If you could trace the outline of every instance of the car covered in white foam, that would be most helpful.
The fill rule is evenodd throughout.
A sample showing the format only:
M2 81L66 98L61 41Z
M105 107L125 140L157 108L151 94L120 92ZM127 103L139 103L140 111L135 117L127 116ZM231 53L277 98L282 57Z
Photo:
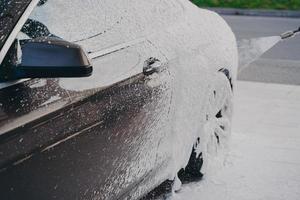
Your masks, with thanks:
M225 143L230 134L233 94L237 73L238 57L236 39L230 28L220 16L213 12L204 9L200 9L187 0L85 0L27 0L22 2L11 0L4 0L0 8L0 64L0 187L1 199L94 199L139 199L167 180L188 181L203 177L205 163L212 151Z

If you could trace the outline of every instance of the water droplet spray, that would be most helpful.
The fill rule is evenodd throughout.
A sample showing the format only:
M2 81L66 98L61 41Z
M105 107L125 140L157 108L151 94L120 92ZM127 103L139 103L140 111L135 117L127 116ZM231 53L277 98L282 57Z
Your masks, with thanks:
M257 60L259 58L266 52L276 45L278 43L281 41L284 41L293 37L300 33L300 26L297 30L285 32L279 36L261 37L262 38L247 39L239 41L238 40L239 61L239 72L240 72L246 68L253 62Z

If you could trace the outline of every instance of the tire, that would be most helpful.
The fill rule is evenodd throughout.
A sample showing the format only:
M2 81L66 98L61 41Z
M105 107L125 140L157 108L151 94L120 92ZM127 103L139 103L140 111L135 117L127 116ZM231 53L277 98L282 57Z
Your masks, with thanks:
M184 185L186 183L198 181L202 179L203 175L201 172L201 169L203 164L203 160L202 153L201 153L198 155L196 151L197 146L193 147L192 151L188 164L185 169L181 169L178 173L178 177ZM198 137L196 145L199 144L200 140Z
M204 174L201 171L203 164L205 161L205 156L203 156L203 150L198 151L199 144L202 142L209 145L213 142L218 146L222 144L223 140L230 135L231 129L232 108L233 90L232 80L230 76L229 70L225 69L221 69L217 74L216 79L216 84L212 87L210 91L209 102L209 107L206 118L208 123L213 123L214 125L211 133L206 132L205 134L208 135L208 138L215 141L203 141L199 137L193 147L191 155L188 163L185 169L181 169L178 173L178 176L182 183L187 183L201 180ZM214 109L217 108L217 110Z

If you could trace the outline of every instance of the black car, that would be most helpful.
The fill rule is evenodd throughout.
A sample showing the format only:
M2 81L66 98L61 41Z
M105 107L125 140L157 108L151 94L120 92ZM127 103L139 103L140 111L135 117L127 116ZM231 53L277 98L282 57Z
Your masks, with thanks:
M235 38L230 28L217 14L196 7L186 0L99 0L43 0L0 0L0 196L0 200L35 199L84 199L89 200L104 199L139 199L167 180L186 181L201 178L204 172L200 170L213 149L224 142L230 133L232 101L237 65L237 50Z

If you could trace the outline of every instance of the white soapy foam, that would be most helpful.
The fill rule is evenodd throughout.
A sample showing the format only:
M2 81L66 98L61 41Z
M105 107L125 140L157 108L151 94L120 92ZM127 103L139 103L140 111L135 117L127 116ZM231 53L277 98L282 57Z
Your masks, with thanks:
M104 56L92 61L95 72L92 77L85 79L60 79L60 86L65 89L72 90L81 90L105 87L142 71L144 60L150 57L157 57L167 65L168 73L164 72L162 77L157 77L161 74L155 74L145 83L154 88L160 83L167 82L165 90L172 93L169 112L163 113L157 113L157 121L168 115L168 122L162 131L165 135L165 140L160 142L158 147L146 147L145 152L157 150L157 160L158 164L168 159L170 163L156 179L160 181L166 177L173 180L179 170L187 165L193 145L200 136L200 150L205 156L205 162L209 163L207 158L217 156L212 149L219 149L214 132L220 125L215 116L221 107L222 102L211 102L210 98L215 88L217 95L225 95L223 85L229 81L223 74L221 79L218 70L222 68L230 69L233 83L237 74L238 58L236 40L230 28L222 18L215 13L198 8L186 0L155 0L151 1L131 0L105 0L101 1L91 0L85 1L75 0L54 0L48 2L34 13L33 17L44 23L55 34L69 41L75 41L89 51L97 51L140 38L144 38L152 45L144 44L139 47L135 45L127 49ZM129 175L139 171L139 167L132 166L130 173L125 177L119 177L126 183L133 178ZM210 118L210 123L205 122L207 112ZM141 186L147 190L147 185ZM113 58L119 53L119 57Z
M43 106L48 105L52 103L61 99L61 97L57 95L55 96L53 96L42 104L40 105Z
M184 185L182 189L178 192L173 194L167 200L214 200L218 199L227 200L251 200L255 199L274 200L289 200L300 199L300 167L299 128L300 90L299 86L272 84L249 82L238 82L236 99L235 103L236 107L233 123L233 133L228 152L224 156L225 162L223 162L222 167L216 168L219 165L215 162L215 164L208 174L200 182Z
M35 88L39 88L45 86L47 84L47 80L45 79L39 79L37 82L31 85L30 84L30 88L34 89Z

